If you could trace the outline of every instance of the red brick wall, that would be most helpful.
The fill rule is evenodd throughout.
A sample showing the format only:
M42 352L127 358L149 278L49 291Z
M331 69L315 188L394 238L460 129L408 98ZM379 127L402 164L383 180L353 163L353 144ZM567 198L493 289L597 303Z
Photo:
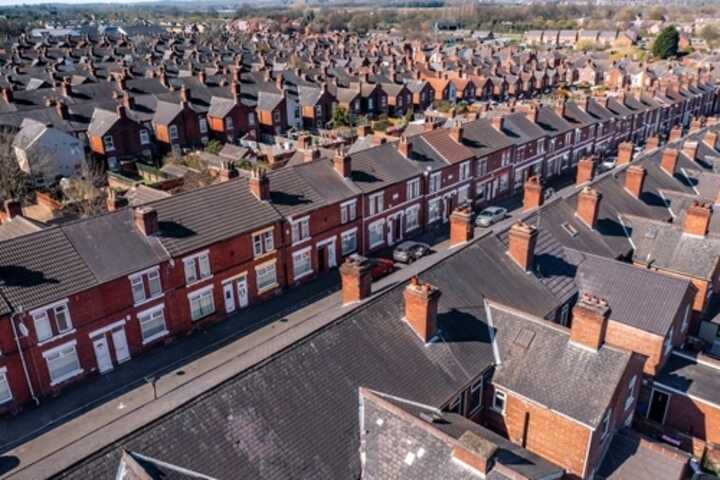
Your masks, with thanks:
M679 394L672 394L668 408L665 421L666 425L708 442L717 444L720 443L720 408L701 402Z

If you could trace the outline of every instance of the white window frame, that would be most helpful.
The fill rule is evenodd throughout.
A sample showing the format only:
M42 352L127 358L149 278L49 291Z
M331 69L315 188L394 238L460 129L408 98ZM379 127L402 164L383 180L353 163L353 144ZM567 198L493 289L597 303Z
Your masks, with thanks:
M115 149L113 136L110 134L108 134L103 136L102 140L103 140L104 149L107 151L114 151Z
M420 189L421 183L420 178L416 178L406 182L406 200L408 201L413 200L421 196Z
M442 188L442 172L436 172L429 175L429 193L434 193L438 191Z
M76 348L77 343L76 339L48 350L42 353L42 355L45 360L49 375L51 380L50 385L55 386L79 375L84 372ZM50 362L61 358L66 355L70 355L70 351L75 355L78 367L75 369L57 378L53 378L53 370L51 369ZM49 359L57 354L61 354L56 359L50 360Z
M480 390L480 394L479 401L475 408L469 412L470 415L474 414L478 412L482 409L483 399L484 381L485 380L481 379L471 386L469 394L471 396L478 390ZM470 398L468 398L468 403L470 403Z
M686 307L685 312L683 316L683 320L681 326L681 330L683 333L687 332L689 325L689 320L691 309L690 304L687 304Z
M384 244L385 242L385 233L384 229L385 219L381 219L373 222L368 225L368 234L369 248L372 249ZM380 229L379 240L373 243L371 242L373 230L379 227Z
M471 167L471 163L470 161L466 161L466 162L461 163L459 167L459 181L469 180L470 176Z
M10 402L14 399L13 394L7 375L7 367L0 367L0 405ZM3 396L3 390L7 391L6 392L5 396Z
M631 407L634 402L635 398L634 393L635 395L635 387L637 383L637 375L633 375L633 376L628 383L628 395L625 402L624 409L626 411Z
M307 247L292 253L293 267L293 277L295 281L305 277L314 273L312 262L312 247ZM297 271L300 265L308 267L301 271Z
M146 145L150 144L150 137L149 133L147 129L141 129L139 133L140 139L140 141L142 145Z
M428 201L428 224L438 221L442 218L442 198L438 197Z
M291 232L292 244L296 245L305 241L311 238L310 227L310 216L306 216L304 217L290 220L291 226Z
M192 285L208 279L212 277L212 270L209 258L209 249L183 258L183 263L186 285Z
M414 205L409 207L405 211L405 233L410 232L419 228L420 228L420 205ZM409 219L411 219L414 218L416 222L411 223Z
M601 440L607 439L610 429L611 420L612 414L612 408L609 408L602 420L601 425Z
M30 315L33 319L37 338L39 343L42 343L60 336L70 333L74 331L71 317L68 305L70 300L65 299L35 310L31 311ZM57 314L59 309L63 310L66 319L67 327L61 330L58 321L58 316ZM38 326L41 321L45 321L50 336L39 336L40 329ZM51 310L53 314L52 320L49 314Z
M507 394L505 391L495 388L493 395L492 406L492 410L504 416L506 412L507 402ZM498 399L502 399L502 406L498 408Z
M369 197L369 215L371 216L380 213L384 211L384 191L379 193L371 194Z
M261 294L268 291L272 290L278 286L277 275L277 268L276 263L273 259L273 261L264 263L259 265L255 265L256 287L258 294ZM261 272L267 268L268 272L271 266L274 273L274 281L270 284L261 286L260 281L261 276Z
M341 223L344 224L353 221L357 218L357 199L351 200L340 204L341 216Z
M225 129L226 131L230 130L234 130L234 123L232 117L229 116L225 118Z
M250 112L248 114L248 125L252 127L253 126L255 126L255 118L254 113Z
M175 125L170 125L169 128L169 137L171 142L179 139L179 130L177 126Z
M357 233L358 229L356 227L341 233L341 255L345 256L355 252L358 248L358 237ZM354 247L351 249L345 249L345 240L351 237L353 238L353 243Z
M272 227L252 233L252 241L254 258L261 257L272 253L275 251L274 236L274 229Z
M207 317L215 313L216 309L214 297L214 285L209 285L209 286L190 292L187 296L189 304L191 316L191 320L194 322ZM196 316L196 311L193 307L193 301L198 300L199 299L209 299L209 303L205 304L199 304L200 308L197 312L201 316ZM208 311L203 307L209 306Z
M199 117L199 130L201 134L206 134L208 131L208 126L207 119L203 117Z
M667 336L664 343L663 354L665 356L669 354L672 349L672 342L674 334L674 328L675 327L671 326Z
M163 337L169 334L165 317L165 305L162 304L143 311L138 313L137 316L138 323L141 331L142 343L144 345ZM158 319L153 317L159 313L162 320L163 329L158 332L146 337L145 332L145 325Z
M163 295L162 283L160 277L159 267L154 267L149 269L129 275L128 277L131 287L134 305L137 306L160 297ZM136 286L142 287L142 297L139 298L135 289ZM158 290L153 293L153 285L155 281L157 282ZM147 289L145 284L147 281Z

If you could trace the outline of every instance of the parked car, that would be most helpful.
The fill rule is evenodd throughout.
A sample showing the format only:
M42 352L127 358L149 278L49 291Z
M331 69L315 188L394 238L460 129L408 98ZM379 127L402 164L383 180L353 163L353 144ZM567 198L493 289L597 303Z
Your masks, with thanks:
M362 257L358 254L354 254L349 257L354 259L358 259L362 258L366 261L371 265L371 272L372 280L375 281L379 279L392 273L395 269L394 263L392 260L385 258L366 258Z
M507 215L507 210L506 208L494 206L495 207L488 207L481 211L478 215L475 220L475 225L482 227L488 227L504 219Z
M409 264L429 254L431 251L430 247L426 244L420 242L410 241L406 241L399 244L393 251L393 259L398 262Z

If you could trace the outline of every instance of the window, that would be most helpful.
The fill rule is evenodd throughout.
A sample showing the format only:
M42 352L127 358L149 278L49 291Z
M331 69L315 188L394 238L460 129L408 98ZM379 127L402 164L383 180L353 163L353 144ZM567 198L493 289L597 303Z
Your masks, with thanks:
M270 253L274 251L274 245L273 230L269 229L264 231L253 234L253 248L254 256L257 257Z
M418 228L419 228L419 215L420 207L416 205L405 210L405 231L409 232Z
M311 249L308 247L301 251L293 253L293 267L294 279L296 280L312 273L313 271L312 264Z
M277 285L276 271L276 267L274 262L256 267L256 274L257 288L258 292L262 292L274 287Z
M441 172L437 172L430 175L429 192L432 193L436 192L441 189L442 180L442 176Z
M199 121L199 130L201 134L206 134L208 131L208 126L207 119L205 118L200 118Z
M544 151L544 144L543 140L538 140L537 143L537 153L543 153Z
M428 223L434 222L440 219L441 215L441 198L431 200L428 204Z
M291 234L293 243L298 243L310 238L310 226L309 217L305 217L300 219L291 221Z
M667 336L664 343L664 355L667 355L670 351L672 349L672 345L674 333L674 327L671 327Z
M478 381L478 382L471 386L468 399L468 403L469 413L473 414L477 412L481 409L482 403L483 383L482 379Z
M215 308L212 287L188 294L190 305L192 321L195 321L207 316L215 312Z
M690 311L690 307L689 303L686 307L683 318L681 329L683 333L687 332L687 331L689 324Z
M499 191L502 192L507 191L509 187L509 175L510 174L506 173L499 177Z
M374 102L372 97L369 97L368 100L368 109L371 110L374 108Z
M357 228L341 233L341 251L342 255L347 255L356 251L357 249Z
M458 204L461 205L465 204L469 199L469 185L463 185L465 186L461 186L458 190Z
M627 411L633 404L635 399L634 394L635 388L637 381L637 375L634 375L631 379L628 384L628 390L627 397L625 403L624 409Z
M146 272L141 272L130 276L129 278L131 285L134 303L139 304L149 299L152 299L159 296L162 292L159 270L156 268Z
M351 200L353 201L346 202L340 205L341 213L341 223L343 224L356 220L357 216L356 200Z
M178 140L179 136L178 127L175 125L171 125L169 128L169 133L170 139L171 141Z
M380 220L369 225L368 229L369 233L369 244L370 248L376 247L384 243L384 220Z
M568 304L564 304L561 309L560 316L560 323L563 327L568 325L569 317L570 305Z
M611 422L612 409L609 409L606 414L602 421L601 430L602 434L601 435L601 439L605 439L607 436L610 430L610 420Z
M166 335L168 332L166 326L164 314L164 306L160 306L138 314L138 321L140 325L142 338L142 343L145 344Z
M6 371L3 367L0 371L0 404L6 403L12 400L13 397L10 388L9 383L7 379Z
M463 398L462 394L460 395L454 399L448 407L448 412L455 413L461 415L463 414Z
M209 253L206 251L183 259L186 280L186 284L191 284L209 277L211 276L211 269L209 259Z
M249 113L248 116L248 125L250 126L254 126L255 124L255 118L253 113Z
M273 120L274 124L279 124L281 120L281 114L279 110L275 110L273 113Z
M141 144L145 145L150 143L150 137L148 132L146 129L142 129L141 131L140 129L140 138Z
M466 180L470 178L470 169L471 165L469 161L460 164L459 176L459 180L461 181Z
M72 325L68 308L67 303L65 302L48 307L45 309L35 311L31 313L36 331L38 342L40 342L69 331L72 329Z
M225 126L226 130L233 130L234 128L234 123L232 117L227 117L225 120Z
M384 210L384 193L380 193L374 194L369 197L369 215L374 215L380 213Z
M50 376L51 381L51 385L56 385L77 375L82 372L75 346L76 342L74 341L43 353L43 357L45 358Z
M487 161L486 159L482 159L477 162L477 174L480 178L481 177L485 176L487 173Z
M565 145L569 145L573 142L572 141L573 132L567 132L565 138Z
M408 181L406 184L406 191L407 201L412 200L418 198L420 195L420 179L419 178Z
M112 135L105 135L103 138L104 147L106 151L112 151L115 149Z
M315 106L315 113L316 117L322 117L323 109L321 104L319 104Z
M494 394L493 399L492 409L497 412L503 415L505 414L506 400L506 393L500 390L496 389Z

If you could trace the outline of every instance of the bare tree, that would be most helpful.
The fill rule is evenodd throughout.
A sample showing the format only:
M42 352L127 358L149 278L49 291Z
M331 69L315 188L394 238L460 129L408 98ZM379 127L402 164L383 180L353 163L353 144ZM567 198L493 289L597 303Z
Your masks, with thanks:
M88 217L100 214L107 211L107 200L106 177L103 171L99 167L88 162L83 169L81 176L72 177L61 180L60 184L64 200L64 209L66 213L83 217Z

